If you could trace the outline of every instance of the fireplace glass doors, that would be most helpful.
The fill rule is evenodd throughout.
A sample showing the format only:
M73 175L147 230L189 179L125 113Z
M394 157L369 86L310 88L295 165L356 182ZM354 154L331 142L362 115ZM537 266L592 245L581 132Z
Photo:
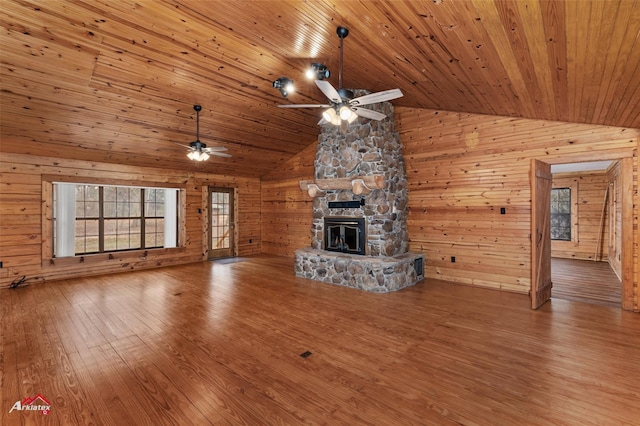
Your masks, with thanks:
M363 255L366 254L365 218L326 217L324 220L325 250L332 251Z

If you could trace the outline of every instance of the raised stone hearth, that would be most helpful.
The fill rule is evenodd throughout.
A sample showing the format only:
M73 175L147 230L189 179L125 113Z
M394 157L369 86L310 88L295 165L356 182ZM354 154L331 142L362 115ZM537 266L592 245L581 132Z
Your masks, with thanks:
M325 124L321 128L315 162L315 180L300 182L301 189L307 190L313 198L312 247L296 250L295 269L296 275L324 282L348 286L370 291L381 292L397 290L415 283L423 278L424 255L417 253L408 253L407 211L408 191L400 138L396 130L392 104L387 101L365 107L386 114L387 118L380 121L359 118L346 128ZM343 253L328 250L324 227L326 218L356 218L364 220L364 254L351 254L354 248L346 247ZM359 96L369 93L358 89L354 95ZM339 247L343 242L341 237Z
M384 292L395 291L414 284L423 279L424 256L420 254L408 253L391 257L380 257L342 254L309 248L296 250L295 275L327 283L346 286L373 292Z

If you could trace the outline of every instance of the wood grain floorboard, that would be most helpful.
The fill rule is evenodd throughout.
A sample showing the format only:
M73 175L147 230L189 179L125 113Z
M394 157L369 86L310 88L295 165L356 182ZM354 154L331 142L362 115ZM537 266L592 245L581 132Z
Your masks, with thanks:
M562 299L598 304L605 306L620 307L622 286L620 280L607 262L599 262L583 260L556 258L552 258L552 280L553 284L552 297Z
M144 271L37 284L13 290L0 290L1 333L0 340L1 424L127 425L202 424L256 425L449 425L547 425L636 424L640 416L640 363L640 315L611 307L555 298L534 312L527 296L427 280L396 293L376 294L296 278L292 259L263 255L232 262L206 262ZM14 402L40 393L53 404L50 415L9 411Z

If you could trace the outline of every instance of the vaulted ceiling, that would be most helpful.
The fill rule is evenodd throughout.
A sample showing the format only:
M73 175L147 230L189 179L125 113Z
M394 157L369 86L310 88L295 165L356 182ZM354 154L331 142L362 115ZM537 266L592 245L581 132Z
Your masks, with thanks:
M335 28L345 25L351 32L344 42L344 87L376 91L400 87L405 96L391 102L398 107L411 107L640 128L640 2L632 0L610 1L557 1L519 0L327 1L97 0L57 1L1 0L1 130L0 151L145 166L152 166L256 177L264 175L317 139L319 109L279 109L278 104L327 102L318 88L301 75L310 62L322 62L333 72L329 81L338 86L339 42ZM196 126L193 104L202 104L200 139L211 146L226 146L232 158L214 157L202 164L187 159L182 145L195 140ZM297 91L286 99L271 85L281 75L294 79Z

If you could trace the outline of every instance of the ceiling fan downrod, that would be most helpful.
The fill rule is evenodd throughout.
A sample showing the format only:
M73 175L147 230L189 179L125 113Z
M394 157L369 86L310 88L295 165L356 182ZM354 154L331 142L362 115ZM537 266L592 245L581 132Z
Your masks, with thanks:
M343 61L344 39L349 35L349 30L345 27L339 26L336 31L337 34L340 39L340 45L339 68L339 79L338 92L341 98L349 100L353 98L353 92L350 91L343 88Z
M197 125L196 142L200 143L199 142L199 112L200 112L202 108L201 105L196 105L198 104L194 105L194 110L196 111L197 117Z

